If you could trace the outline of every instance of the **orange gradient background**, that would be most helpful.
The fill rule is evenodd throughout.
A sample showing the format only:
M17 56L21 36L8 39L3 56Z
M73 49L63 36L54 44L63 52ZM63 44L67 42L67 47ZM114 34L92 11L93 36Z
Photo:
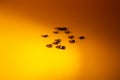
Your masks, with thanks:
M87 0L83 1L79 0L10 0L12 1L6 0L2 0L4 1L0 1L0 80L119 80L120 78L119 64L120 50L119 51L120 46L119 41L120 43L120 32L119 23L118 18L119 20L118 2L114 0L115 1L109 0L110 1L104 0L97 0L99 1L91 0ZM55 36L52 32L56 26L67 26L72 32L72 34L76 36L76 40L76 44L69 44L68 42L67 35L62 33ZM52 42L56 38L60 38L64 41L62 44L67 46L67 50L61 50L54 48L50 49L45 47L45 45ZM46 39L40 37L40 35L48 33L50 37ZM86 40L81 40L77 39L77 37L82 35L86 36Z

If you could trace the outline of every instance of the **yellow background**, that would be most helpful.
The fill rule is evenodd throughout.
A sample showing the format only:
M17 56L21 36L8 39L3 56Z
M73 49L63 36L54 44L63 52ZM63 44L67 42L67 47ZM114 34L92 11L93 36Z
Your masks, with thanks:
M79 1L77 0L39 0L41 1L35 0L10 0L12 1L7 0L0 1L0 80L115 80L119 79L119 65L120 49L119 51L120 31L118 17L118 3L114 1L110 0L111 1L103 0L98 1L92 0ZM86 36L86 40L80 40L76 38L77 41L76 44L68 44L67 35L62 33L58 35L54 35L52 32L56 26L68 26L72 32L71 33L77 37L82 35ZM60 38L64 41L62 44L67 46L67 50L59 50L55 48L51 49L46 48L45 45L52 42L56 38ZM51 36L47 39L43 39L40 35L44 34L48 33Z

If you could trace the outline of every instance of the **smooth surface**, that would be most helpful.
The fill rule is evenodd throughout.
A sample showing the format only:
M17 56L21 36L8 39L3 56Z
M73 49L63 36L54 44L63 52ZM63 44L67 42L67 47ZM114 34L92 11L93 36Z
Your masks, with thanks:
M93 0L88 0L82 1L74 0L59 0L55 1L55 0L48 1L48 0L41 1L35 0L13 0L9 1L5 0L6 1L0 1L0 58L0 80L119 80L120 73L119 69L120 65L119 66L120 49L119 51L120 45L120 35L119 20L118 2L114 0L115 1L109 0L110 1L104 0L97 1ZM76 44L70 44L69 45L67 35L62 33L54 36L53 31L55 26L68 26L72 32L76 37L82 36L86 36L86 40L80 40L76 38ZM59 50L55 48L51 49L46 48L45 45L52 42L56 38L60 38L64 41L62 44L67 46L67 50ZM40 34L45 34L47 33L51 35L51 37L47 39L41 38Z

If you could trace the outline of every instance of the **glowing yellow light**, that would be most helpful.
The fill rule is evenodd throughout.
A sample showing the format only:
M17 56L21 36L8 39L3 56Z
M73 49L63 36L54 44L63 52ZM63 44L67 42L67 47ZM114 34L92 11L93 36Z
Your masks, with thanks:
M46 44L52 42L57 36L51 36L50 38L46 39L41 38L40 35L44 33L48 32L48 34L52 35L51 30L50 28L46 29L44 25L38 26L38 25L19 18L14 18L12 15L12 18L9 16L0 15L1 19L0 20L1 24L0 25L0 34L2 34L1 41L0 39L1 44L0 49L1 47L0 56L0 70L1 80L5 79L6 80L30 80L60 80L69 80L75 77L79 71L80 69L80 56L76 53L78 53L76 48L73 48L77 45L69 45L66 40L65 35L58 36L62 38L64 42L62 43L67 46L68 46L67 50L61 50L54 48L50 49L45 47Z

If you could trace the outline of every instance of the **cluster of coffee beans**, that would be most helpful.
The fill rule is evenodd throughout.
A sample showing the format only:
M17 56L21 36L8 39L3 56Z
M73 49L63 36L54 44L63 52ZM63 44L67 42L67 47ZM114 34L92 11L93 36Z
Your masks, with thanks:
M66 46L62 45L59 44L63 41L60 39L55 39L51 44L47 44L46 47L51 48L53 47L54 44L58 50L59 49L65 50L66 48ZM62 31L66 34L71 34L71 33L68 29L67 27L57 27L56 26L55 31L53 31L54 34L58 34ZM69 41L67 42L71 43L75 43L76 42L75 37L74 35L69 35L68 37ZM46 38L50 36L46 34L44 35L42 35L40 36ZM77 37L82 40L86 38L83 36L79 36L81 37Z

